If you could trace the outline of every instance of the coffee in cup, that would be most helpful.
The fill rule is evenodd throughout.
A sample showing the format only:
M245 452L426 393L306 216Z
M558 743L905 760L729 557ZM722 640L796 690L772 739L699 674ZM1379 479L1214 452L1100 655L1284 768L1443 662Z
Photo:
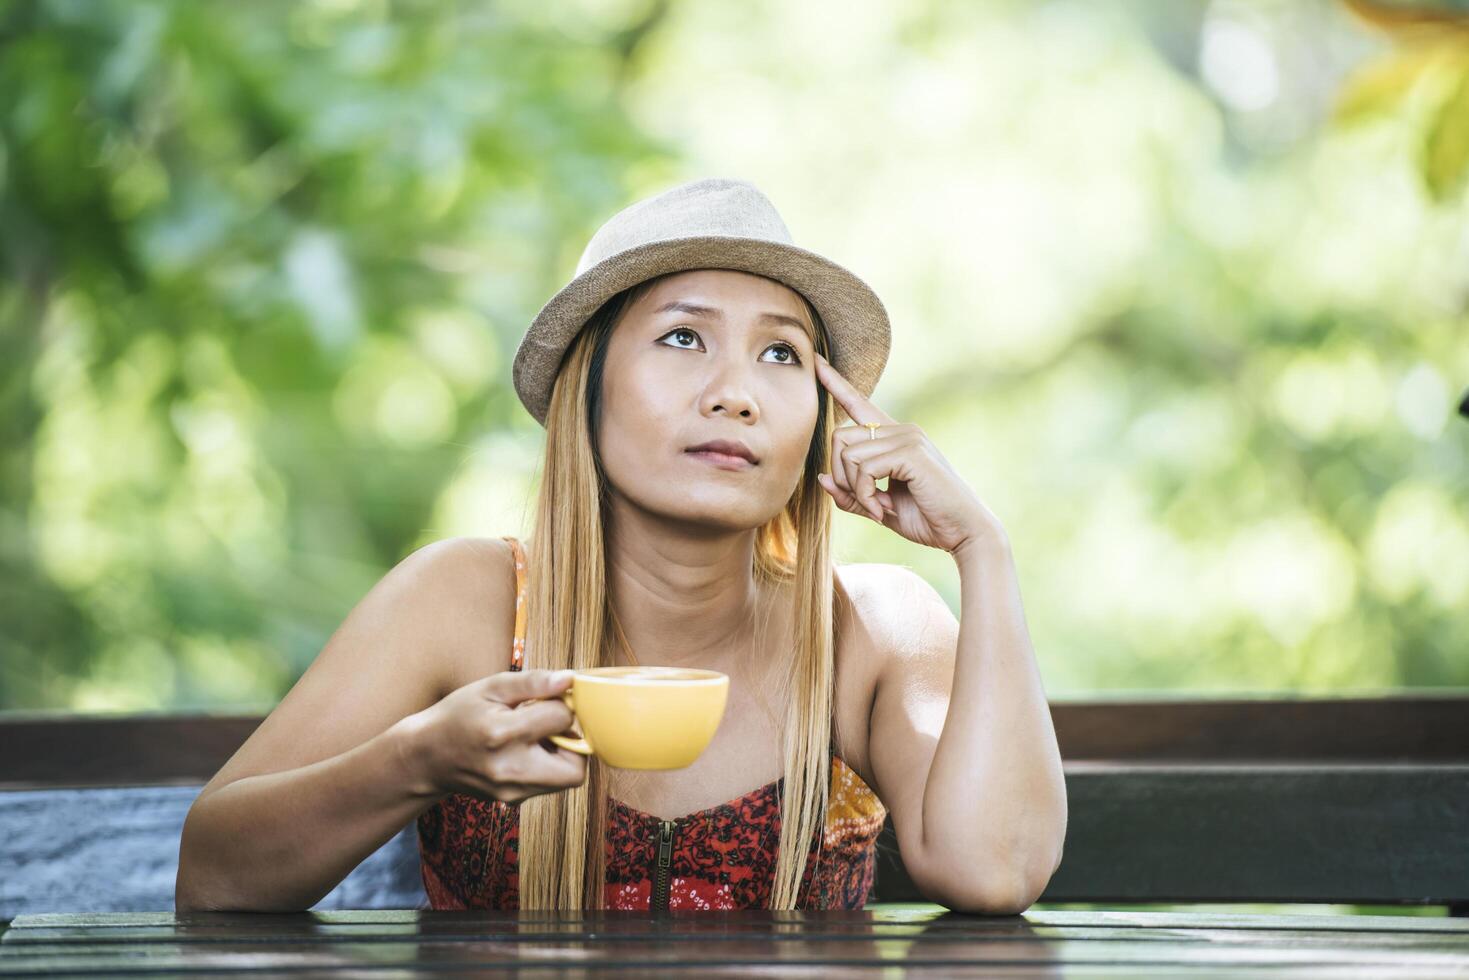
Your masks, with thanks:
M582 755L594 755L610 766L628 769L678 769L692 764L709 744L723 717L729 686L729 675L709 669L656 666L617 666L575 670L571 687L559 695L573 712L582 736L552 735L551 742Z

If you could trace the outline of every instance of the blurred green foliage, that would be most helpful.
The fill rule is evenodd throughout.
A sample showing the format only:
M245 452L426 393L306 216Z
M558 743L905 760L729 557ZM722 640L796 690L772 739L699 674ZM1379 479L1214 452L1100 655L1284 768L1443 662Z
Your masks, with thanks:
M1038 656L1053 696L1133 689L1334 691L1469 684L1468 443L1450 408L1469 373L1464 178L1469 142L1462 32L1410 43L1372 33L1333 3L915 4L852 15L839 5L637 2L560 5L353 2L224 4L34 0L0 6L0 709L124 710L267 707L280 697L371 583L412 548L450 534L522 533L542 434L509 387L509 361L528 320L571 271L590 232L627 201L706 172L751 177L773 197L799 240L869 277L895 316L894 358L874 398L893 414L920 422L1011 530ZM958 605L953 565L857 518L838 517L843 559L909 563Z
M1469 4L1459 0L1438 3L1371 0L1349 0L1348 6L1363 19L1394 36L1397 43L1389 52L1358 70L1348 82L1335 107L1338 122L1351 122L1385 113L1406 116L1421 130L1417 161L1427 189L1435 200L1442 203L1459 192L1469 174Z
M442 489L484 430L537 430L505 381L524 320L600 213L623 203L625 174L667 155L619 110L621 74L642 30L635 23L578 45L556 31L506 18L495 5L87 3L9 3L0 35L0 230L5 280L0 286L3 549L0 600L0 706L140 709L210 703L266 703L280 696L353 602L430 528Z

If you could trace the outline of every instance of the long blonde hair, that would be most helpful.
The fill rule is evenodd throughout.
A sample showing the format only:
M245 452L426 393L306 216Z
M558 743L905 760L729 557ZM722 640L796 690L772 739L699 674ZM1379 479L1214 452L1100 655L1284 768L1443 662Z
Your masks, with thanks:
M544 465L531 540L525 665L543 669L584 668L614 664L617 631L607 594L604 534L607 494L594 435L601 402L602 370L609 338L626 309L665 275L637 284L611 298L589 319L564 356L549 405ZM753 574L757 583L794 583L792 696L783 738L782 825L770 909L796 909L809 847L820 842L827 802L833 717L835 599L845 602L830 559L831 502L815 477L827 469L832 433L840 407L820 385L818 416L800 483L778 516L756 530ZM603 763L591 756L586 783L569 790L530 797L519 805L519 894L521 909L603 908L607 782ZM830 357L825 328L813 306L802 295L813 326L811 342L822 355Z

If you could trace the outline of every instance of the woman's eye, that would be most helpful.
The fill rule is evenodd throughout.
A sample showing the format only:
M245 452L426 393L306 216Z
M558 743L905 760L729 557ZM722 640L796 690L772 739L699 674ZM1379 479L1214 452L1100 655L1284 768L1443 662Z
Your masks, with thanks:
M786 356L771 363L794 364L800 364L801 360L794 347L784 342L780 342L767 348L767 352L774 350L784 352ZM680 328L669 332L659 339L676 338L689 338L693 341L697 341L698 336L696 332L686 328ZM680 343L676 345L684 349L694 349Z
M697 335L692 330L686 329L677 329L664 336L667 337L679 337L686 336L692 338L697 338Z
M777 363L795 364L801 364L800 359L794 348L788 344L782 343L777 343L767 350L783 352L787 355L784 359L777 361Z

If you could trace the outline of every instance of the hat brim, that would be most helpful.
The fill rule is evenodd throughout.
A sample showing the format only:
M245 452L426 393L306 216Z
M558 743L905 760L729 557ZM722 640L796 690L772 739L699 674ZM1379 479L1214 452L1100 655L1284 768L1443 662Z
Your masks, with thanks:
M542 307L524 336L512 364L513 383L521 401L540 424L545 425L553 386L565 351L590 316L613 295L644 280L670 272L709 268L748 272L779 281L805 296L821 316L834 349L829 361L857 390L870 397L886 363L892 342L888 313L872 289L859 277L824 256L791 244L733 236L695 236L643 243L612 255L573 278ZM838 405L838 418L846 415Z

